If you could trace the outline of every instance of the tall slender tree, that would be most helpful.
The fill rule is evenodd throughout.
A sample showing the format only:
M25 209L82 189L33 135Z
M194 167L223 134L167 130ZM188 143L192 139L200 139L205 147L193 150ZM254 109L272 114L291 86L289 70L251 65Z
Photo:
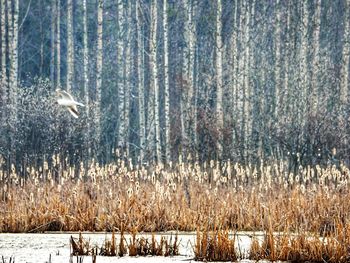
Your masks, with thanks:
M167 163L172 160L171 159L171 153L170 130L170 96L169 73L169 65L168 58L169 60L168 45L168 2L167 0L163 0L163 29L164 35L163 39L164 43L164 85L165 91L164 89L165 108L164 112L165 118L165 159Z
M124 42L122 32L124 32L124 23L123 22L125 18L123 14L123 1L119 0L117 2L117 45L116 49L117 55L117 77L118 99L118 113L119 117L118 126L118 147L125 147L126 142L125 133L126 129L125 110L125 89L123 79L123 69L124 63L122 63L123 59Z
M222 29L222 4L221 0L217 0L216 28L216 104L217 126L219 135L217 141L217 150L218 158L221 159L223 151L223 129L224 124L223 103L223 77L222 60L223 52Z
M151 51L150 58L150 64L151 82L154 99L154 104L152 109L154 116L154 132L155 136L153 141L155 152L156 161L159 163L162 161L161 156L161 149L160 132L159 103L159 89L158 74L157 51L157 35L158 15L157 0L153 0L151 8L151 39L150 47Z
M314 16L314 24L313 37L312 48L313 52L312 65L313 70L312 71L311 88L310 97L311 111L314 115L315 112L318 107L318 89L319 85L318 81L319 79L320 61L319 56L320 58L320 36L321 16L321 12L322 0L318 0L316 1L315 2L316 8Z
M8 82L7 77L7 54L6 56L7 51L7 47L6 43L7 35L6 24L7 26L6 11L6 0L1 0L1 81L3 92L3 101L6 102L7 100L7 91L8 93L7 86Z
M61 0L57 0L57 7L56 11L57 11L56 30L56 39L55 37L56 45L56 66L57 76L56 74L57 82L57 86L60 87L61 87L61 28L60 24L61 8Z
M194 77L195 61L194 57L196 44L195 25L195 21L193 20L195 7L195 3L191 0L184 0L183 4L186 15L184 35L185 44L183 68L184 81L185 86L182 90L182 94L184 118L184 132L187 143L192 152L196 147L195 143L196 139L196 132L193 126L194 122L194 118L196 118L196 110L193 105L195 93L194 86Z
M98 0L97 7L97 40L96 67L96 115L95 113L96 121L96 129L97 127L96 135L97 143L99 143L101 134L102 127L101 126L101 117L102 95L102 80L103 58L103 4L104 0Z
M139 121L139 125L140 155L140 162L143 163L144 159L144 155L146 144L145 146L146 135L145 112L144 86L144 76L143 78L144 70L144 43L142 27L142 15L141 11L140 0L137 0L136 3L137 13L136 17L137 35L137 49L138 53L137 58L138 58L137 62L138 90L138 105Z
M341 101L345 106L346 107L348 106L349 84L349 72L350 50L350 41L349 43L350 35L350 1L346 0L348 1L345 1L346 8L345 9L345 15L344 22L345 26L344 31L343 42L342 57L341 74L340 95Z
M89 106L90 102L89 81L89 72L88 68L89 62L89 57L88 36L88 29L87 4L87 0L83 0L82 6L83 8L83 65L84 87L84 101L86 106L85 109L85 113L88 119L90 116L90 108ZM90 148L89 142L90 134L90 124L88 121L87 126L87 131L85 132L85 136L84 140L85 142L85 146L87 150L87 158L89 158L90 152L89 154Z
M131 51L131 28L132 24L131 5L128 1L124 6L124 18L125 16L124 25L126 33L124 39L124 49L123 62L124 60L123 69L123 74L124 88L125 86L124 93L124 115L125 125L124 134L124 138L125 144L124 142L125 155L129 157L130 147L129 139L130 119L130 96L132 88L131 75L132 66Z
M254 5L250 10L250 3L246 3L245 9L246 21L244 28L244 44L245 48L244 53L244 74L243 78L244 92L244 103L243 107L244 115L244 151L245 151L244 155L246 159L250 156L250 139L252 131L252 115L251 117L252 109L251 100L252 92L250 84L250 71L251 55L250 44L251 46L250 38L250 34L251 20L254 15L253 11L254 9Z
M274 118L279 119L279 115L281 112L281 91L283 88L281 84L281 65L282 67L281 60L281 5L280 0L276 0L276 14L275 35L274 37L275 41L275 49L274 47L275 53L275 64L274 66L275 70L274 75L275 73L275 107Z
M55 85L55 40L56 27L57 11L56 13L57 4L56 0L52 0L51 5L51 19L50 38L50 80L53 85Z
M300 59L300 81L301 79L300 88L301 88L300 95L299 116L299 120L303 128L305 124L305 118L307 103L307 91L309 87L309 82L308 59L307 61L308 53L308 38L309 40L308 32L309 20L308 1L302 1L301 4L301 11L300 9L302 20L300 24L301 41L300 54L299 53Z
M67 0L67 74L66 87L67 91L71 91L73 85L74 75L74 54L73 33L73 0Z

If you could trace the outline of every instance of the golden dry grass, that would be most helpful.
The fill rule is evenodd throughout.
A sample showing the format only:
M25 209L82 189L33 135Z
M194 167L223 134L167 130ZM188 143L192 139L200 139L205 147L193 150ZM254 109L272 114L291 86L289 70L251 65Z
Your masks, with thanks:
M282 162L254 167L226 162L220 163L212 161L204 164L179 162L168 167L157 166L151 167L138 167L117 159L115 163L102 166L94 161L86 170L82 165L78 167L69 167L66 160L61 161L57 155L51 167L46 162L43 167L28 167L25 177L20 177L13 167L9 172L0 169L0 232L81 231L112 231L113 229L130 231L134 229L151 232L169 230L191 231L207 229L264 230L301 232L302 231L326 234L334 232L336 224L344 226L348 224L350 210L349 169L343 165L338 168L331 166L322 168L318 166L301 168L297 174L289 173L285 164Z
M89 255L94 256L98 255L105 256L117 256L121 257L127 254L130 256L174 256L179 255L179 242L177 234L171 235L169 239L161 235L160 242L156 241L154 233L150 240L146 237L137 237L137 233L134 231L131 235L129 242L126 241L124 234L124 232L120 232L119 245L117 243L115 235L115 231L113 230L111 240L106 239L102 246L95 245L93 248L90 244L89 241L84 239L81 233L80 233L78 238L74 238L71 236L70 240L71 256L76 256Z
M227 230L223 230L209 231L205 230L204 232L197 231L196 243L194 248L195 260L202 261L232 261L230 262L236 261L239 257L239 251L236 251L235 244L235 235L233 238L229 238L229 233Z
M272 233L271 230L266 231L263 242L260 244L258 240L254 237L251 245L249 259L256 260L266 259L272 261L304 262L337 262L341 263L349 262L350 258L350 240L349 236L350 232L350 225L338 229L327 237L320 237L319 235L306 233L292 234L287 232L276 234Z

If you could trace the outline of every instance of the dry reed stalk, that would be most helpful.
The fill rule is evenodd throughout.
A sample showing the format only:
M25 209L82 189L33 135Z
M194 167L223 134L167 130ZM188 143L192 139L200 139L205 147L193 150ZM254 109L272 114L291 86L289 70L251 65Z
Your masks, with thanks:
M82 255L90 255L93 251L93 250L90 246L89 242L84 239L81 233L79 233L79 235L78 239L74 238L71 235L70 241L71 249L72 249L71 253L73 256Z
M37 167L29 167L25 180L15 171L1 171L0 186L0 232L25 232L33 230L38 231L112 231L113 227L120 228L122 223L129 230L137 224L138 230L150 232L169 230L193 231L206 225L208 214L211 218L211 228L219 224L223 229L256 230L266 230L268 217L273 231L283 231L288 224L290 231L319 232L326 235L336 230L336 224L346 224L350 214L349 192L350 173L348 167L305 167L295 174L290 174L282 163L277 162L259 167L247 166L225 162L220 164L213 162L207 165L184 163L172 165L171 170L166 170L162 167L133 167L119 159L115 163L103 166L94 162L83 172L81 167L70 167L67 160L58 160L56 155L54 167L41 168Z
M235 248L235 235L231 240L227 230L218 230L209 232L206 230L200 232L197 230L196 244L194 250L195 256L195 260L200 261L237 261L238 257L238 253Z

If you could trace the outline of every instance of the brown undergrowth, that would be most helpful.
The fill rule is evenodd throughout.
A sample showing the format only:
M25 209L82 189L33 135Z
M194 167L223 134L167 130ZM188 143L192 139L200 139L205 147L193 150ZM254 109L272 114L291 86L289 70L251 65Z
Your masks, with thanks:
M20 176L14 167L8 171L0 167L0 232L86 231L110 231L123 228L130 233L135 227L140 231L151 232L171 230L184 231L195 231L198 227L202 228L208 224L226 229L247 230L253 231L266 230L271 227L273 231L283 231L287 228L293 232L305 231L327 235L335 231L336 224L345 225L349 223L350 213L349 169L345 166L311 167L301 167L297 173L291 173L285 163L277 161L270 164L255 166L250 165L246 166L230 162L187 163L181 162L166 166L139 167L118 159L113 163L102 166L93 161L87 168L82 164L77 167L69 165L67 160L60 160L59 156L55 156L50 166L45 162L42 167L30 167Z
M111 240L106 239L104 243L100 247L96 245L95 246L91 246L89 241L83 238L82 233L79 234L79 238L75 238L71 237L70 243L71 247L71 255L74 256L90 255L93 256L99 255L104 256L117 256L121 257L127 254L130 256L174 256L179 255L179 245L178 234L172 235L168 238L161 236L160 241L157 241L153 233L150 240L144 236L138 237L136 231L132 231L129 243L126 239L124 235L124 231L120 232L119 241L119 245L116 239L115 233L113 230Z
M259 242L257 238L253 238L251 245L249 256L249 259L256 260L266 259L272 261L304 262L317 262L321 263L328 262L341 263L350 262L350 240L349 236L350 232L350 227L349 225L345 227L338 225L336 231L328 236L320 236L315 234L305 233L292 234L288 232L278 233L274 233L270 230L266 231L263 241Z
M195 260L200 261L237 261L239 257L239 252L235 247L235 234L231 239L229 236L229 232L226 230L222 230L210 231L206 230L201 232L197 229L196 239L196 243L194 248Z
M248 259L256 261L265 260L272 262L280 261L285 262L305 262L322 263L326 262L331 263L343 263L350 262L350 226L345 226L337 225L335 231L327 236L323 236L313 233L292 233L288 231L280 232L273 232L271 227L266 231L263 237L256 235L251 236L249 251L243 251L240 247L240 242L236 242L237 238L235 232L229 236L228 230L211 230L197 231L196 238L196 242L194 248L195 260L200 261L236 261L239 259Z

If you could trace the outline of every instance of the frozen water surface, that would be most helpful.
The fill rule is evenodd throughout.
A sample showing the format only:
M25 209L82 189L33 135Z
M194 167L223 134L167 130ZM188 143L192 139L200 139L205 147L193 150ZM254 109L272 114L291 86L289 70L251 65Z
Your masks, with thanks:
M7 263L11 257L15 258L15 263L25 262L32 263L43 263L48 262L51 256L51 263L69 263L70 255L70 236L78 237L79 233L54 233L32 234L25 233L21 234L9 234L5 233L0 235L0 261L3 256ZM181 256L169 257L131 257L127 256L123 257L113 257L97 256L97 263L125 262L130 263L153 262L158 263L169 262L194 262L193 257L194 257L193 248L196 238L195 233L180 233L178 236L180 243L179 251ZM91 245L98 245L99 247L104 243L105 239L111 240L111 233L83 233L84 239L89 240ZM250 235L245 233L239 233L237 236L237 244L241 251L247 251L250 244ZM155 234L158 241L162 235L170 239L171 233ZM92 262L91 256L84 256L82 262ZM124 235L129 244L130 235ZM143 236L151 238L151 234L137 235ZM117 244L119 244L119 234L116 234ZM248 260L243 260L239 262L253 262ZM72 261L76 263L76 258Z

